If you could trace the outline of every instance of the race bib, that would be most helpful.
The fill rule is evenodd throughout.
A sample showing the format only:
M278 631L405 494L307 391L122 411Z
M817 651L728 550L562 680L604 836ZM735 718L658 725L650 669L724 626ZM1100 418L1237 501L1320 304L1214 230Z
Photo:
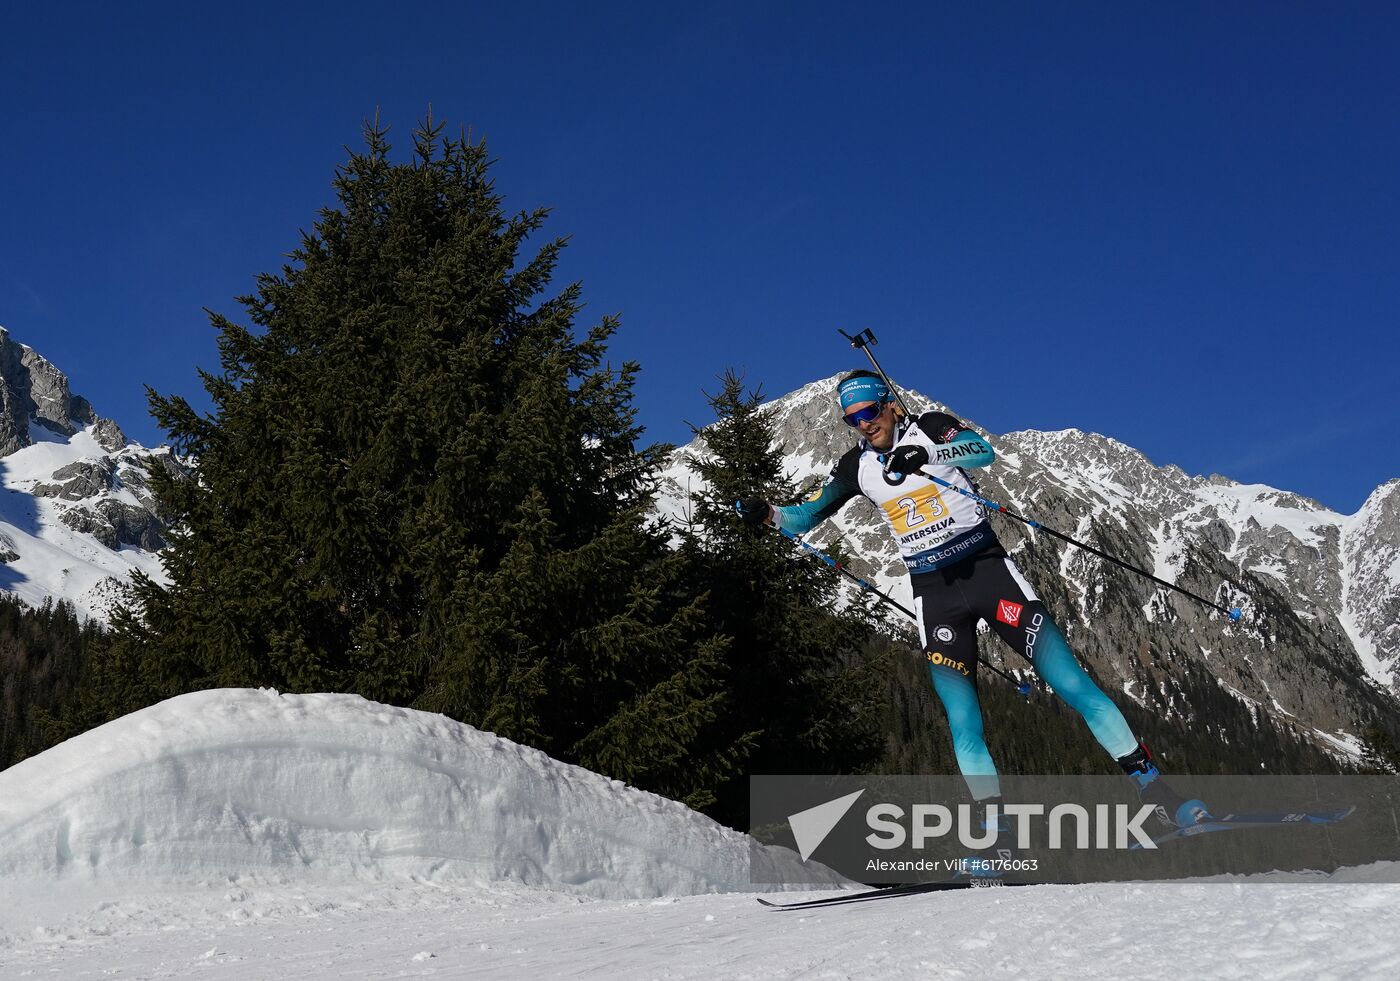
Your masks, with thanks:
M901 536L922 530L947 516L947 508L936 485L929 484L906 495L884 502L883 507L897 535Z

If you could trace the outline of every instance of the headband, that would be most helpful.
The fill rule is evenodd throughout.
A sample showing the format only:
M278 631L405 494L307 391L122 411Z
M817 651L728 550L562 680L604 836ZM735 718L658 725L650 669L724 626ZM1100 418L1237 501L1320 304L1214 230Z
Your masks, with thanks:
M890 392L883 380L877 377L859 376L843 381L838 388L839 401L843 411L853 404L872 401L885 402L889 400Z

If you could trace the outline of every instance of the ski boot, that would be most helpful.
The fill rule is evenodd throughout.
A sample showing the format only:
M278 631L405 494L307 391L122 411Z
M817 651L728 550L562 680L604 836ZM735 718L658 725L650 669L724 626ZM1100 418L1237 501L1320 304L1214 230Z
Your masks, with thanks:
M988 851L968 856L963 861L963 873L988 885L999 885L1001 879L1016 870L1015 866L1020 854L1016 846L1016 823L1000 809L1004 803L999 796L981 801L984 809L982 823L983 830L997 829L996 845ZM997 806L998 812L995 817L990 816L991 805Z
M1137 788L1143 802L1155 806L1160 817L1173 827L1187 827L1199 823L1210 816L1202 800L1184 798L1170 787L1161 774L1145 744L1139 744L1137 751L1116 760Z

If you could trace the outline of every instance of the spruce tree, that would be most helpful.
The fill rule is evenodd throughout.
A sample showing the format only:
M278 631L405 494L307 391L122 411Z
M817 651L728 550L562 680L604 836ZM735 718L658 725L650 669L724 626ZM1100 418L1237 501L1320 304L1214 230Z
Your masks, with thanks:
M94 620L83 622L69 602L48 600L38 609L30 609L17 597L0 593L0 769L42 751L74 733L61 716L80 698L83 668L92 651L105 641L104 629Z
M338 204L323 211L280 273L260 276L255 294L239 298L251 327L213 313L221 370L200 373L214 409L201 415L184 399L149 393L153 413L196 475L184 481L157 471L153 483L172 520L166 585L142 580L100 674L124 708L196 687L265 685L293 691L342 691L438 710L645 786L701 803L732 767L727 747L691 752L721 707L722 642L709 630L660 534L645 518L660 447L639 450L632 393L638 365L608 366L606 344L619 325L608 317L577 338L572 327L582 303L578 283L545 296L563 241L554 239L530 256L522 249L545 222L545 210L507 214L490 178L486 147L428 121L414 133L412 160L393 163L386 130L375 123L333 181Z
M690 464L707 485L691 499L691 525L684 530L682 547L709 594L712 626L728 637L729 696L726 739L743 753L748 773L821 773L862 772L878 760L881 748L879 725L888 660L868 658L875 618L868 599L843 594L839 579L825 564L798 556L789 542L774 531L749 529L737 519L735 500L755 495L780 504L793 500L797 491L783 471L781 451L771 419L761 409L761 391L747 389L734 371L725 372L717 393L707 396L718 420L697 433L703 454ZM738 821L747 805L747 786L735 783L726 788L716 812L723 820Z

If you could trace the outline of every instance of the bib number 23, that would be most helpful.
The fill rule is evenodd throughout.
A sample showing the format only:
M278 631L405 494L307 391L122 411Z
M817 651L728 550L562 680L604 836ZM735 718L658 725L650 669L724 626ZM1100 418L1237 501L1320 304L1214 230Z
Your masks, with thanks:
M898 515L899 523L903 524L905 531L911 530L930 520L936 520L944 516L946 509L936 489L930 488L933 493L908 496L898 500L895 505L900 510Z

